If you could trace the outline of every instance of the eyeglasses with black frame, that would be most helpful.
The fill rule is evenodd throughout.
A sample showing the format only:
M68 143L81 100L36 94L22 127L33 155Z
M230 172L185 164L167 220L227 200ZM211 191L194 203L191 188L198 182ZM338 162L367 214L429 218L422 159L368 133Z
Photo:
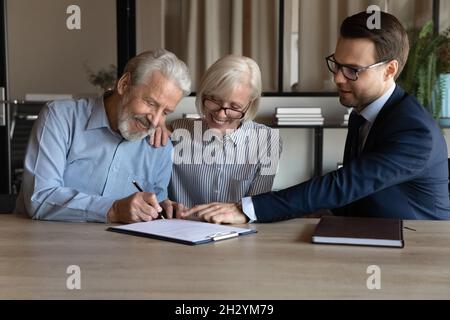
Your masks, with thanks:
M225 115L230 119L238 120L243 118L250 104L250 102L244 107L243 108L240 106L234 103L229 103L230 107L226 108L224 107L225 103L226 102L220 101L210 96L206 96L204 97L203 98L203 103L204 107L211 111L215 112L219 111L223 109L225 111Z
M340 69L341 71L342 69L342 74L343 74L345 78L351 81L357 81L359 77L359 73L367 70L370 69L380 66L389 62L389 60L381 61L365 67L355 67L347 65L341 64L334 60L334 54L329 55L331 56L326 57L326 60L328 68L330 72L336 75Z

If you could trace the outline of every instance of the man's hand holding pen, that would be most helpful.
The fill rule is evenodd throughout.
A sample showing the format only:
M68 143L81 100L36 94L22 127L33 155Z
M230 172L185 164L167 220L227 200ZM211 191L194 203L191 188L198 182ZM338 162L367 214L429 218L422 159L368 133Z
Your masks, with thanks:
M131 223L145 221L150 221L158 218L163 209L159 204L156 196L154 193L144 192L137 192L126 198L121 199L114 202L107 215L108 222Z

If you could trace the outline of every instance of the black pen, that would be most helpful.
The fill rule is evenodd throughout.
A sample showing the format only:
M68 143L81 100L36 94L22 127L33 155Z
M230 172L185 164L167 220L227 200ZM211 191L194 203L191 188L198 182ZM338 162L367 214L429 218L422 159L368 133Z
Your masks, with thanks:
M136 188L139 192L144 192L140 185L139 185L137 181L133 180L132 182ZM166 219L164 217L162 213L163 212L159 213L158 213L160 218L164 220Z

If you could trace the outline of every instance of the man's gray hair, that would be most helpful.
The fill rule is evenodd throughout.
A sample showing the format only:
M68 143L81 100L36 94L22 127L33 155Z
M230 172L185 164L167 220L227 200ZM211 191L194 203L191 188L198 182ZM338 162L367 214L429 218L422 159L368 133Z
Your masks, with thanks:
M129 60L124 69L124 73L129 72L131 77L131 84L134 85L142 84L143 82L148 81L148 77L155 71L159 71L166 78L175 82L179 88L183 91L183 95L186 96L190 94L191 90L191 79L186 64L175 56L177 55L164 49L158 49L153 51L147 51L143 52Z

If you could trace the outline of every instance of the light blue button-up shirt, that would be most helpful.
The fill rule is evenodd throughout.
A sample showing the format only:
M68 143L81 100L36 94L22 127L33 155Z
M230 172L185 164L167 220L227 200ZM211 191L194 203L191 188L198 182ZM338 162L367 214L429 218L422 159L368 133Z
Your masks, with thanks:
M68 100L52 102L44 107L34 125L29 142L25 159L22 187L17 201L16 212L27 212L33 219L69 221L88 221L105 222L107 213L114 201L128 196L138 191L131 181L136 180L146 192L155 192L159 202L167 198L167 187L171 176L172 160L172 146L169 142L165 147L155 148L148 145L146 139L131 142L124 139L110 128L102 97L95 99Z

